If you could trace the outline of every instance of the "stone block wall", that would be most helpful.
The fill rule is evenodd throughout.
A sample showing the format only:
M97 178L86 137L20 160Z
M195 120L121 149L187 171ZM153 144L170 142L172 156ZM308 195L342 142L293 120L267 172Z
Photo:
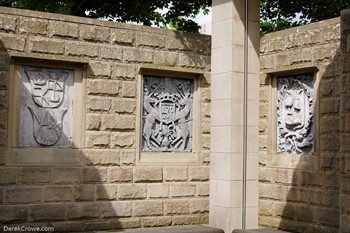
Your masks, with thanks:
M6 8L0 8L0 198L0 226L28 225L33 226L53 226L56 231L79 231L107 229L145 227L208 223L209 195L210 94L210 36L200 35L89 19ZM83 100L85 113L82 120L85 124L84 138L85 144L81 150L85 161L80 165L69 165L31 166L11 165L8 160L8 132L12 130L8 125L9 94L12 88L9 84L13 74L9 67L16 58L26 58L53 64L62 62L80 64L83 69L85 86ZM166 164L142 165L138 163L139 149L136 142L142 136L137 127L140 115L138 107L140 92L141 71L150 70L196 74L198 79L198 89L200 118L199 135L199 147L197 163L176 165Z
M342 54L342 63L341 65L342 73L340 77L340 111L341 115L340 126L341 124L340 133L340 142L341 154L340 159L341 163L340 170L340 191L339 189L340 197L340 232L350 232L350 162L350 104L349 99L350 93L350 82L349 69L350 65L349 61L350 55L349 39L350 29L350 10L345 10L341 12L341 45L340 49Z
M259 170L259 223L263 226L278 228L294 232L328 232L339 232L340 224L339 218L340 208L339 198L340 176L340 170L344 163L341 159L341 132L344 128L341 124L341 91L344 87L341 80L340 22L339 17L317 23L265 35L261 38L260 115L260 123L259 128L260 140L259 145L260 149ZM315 107L314 125L315 135L315 143L314 152L310 154L299 154L277 153L276 148L277 123L276 118L276 86L274 86L274 79L279 76L308 73L314 73Z

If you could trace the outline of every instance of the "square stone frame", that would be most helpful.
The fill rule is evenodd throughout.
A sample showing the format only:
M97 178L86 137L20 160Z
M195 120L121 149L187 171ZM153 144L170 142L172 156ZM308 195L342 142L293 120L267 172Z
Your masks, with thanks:
M9 97L8 134L8 154L6 163L9 165L30 166L70 166L80 165L84 162L85 124L85 89L86 65L81 63L31 58L19 57L12 57L10 65ZM53 147L49 148L37 147L19 147L20 119L20 103L21 81L22 66L31 66L56 69L56 68L73 70L74 74L73 89L72 146L69 148L57 148Z
M319 71L317 67L308 67L302 68L268 73L269 83L269 108L268 131L268 160L269 166L274 167L282 168L301 169L310 169L319 167L319 98L319 90L320 76ZM314 132L315 136L314 141L314 152L309 154L293 154L277 152L277 110L277 78L283 76L304 74L305 73L313 73L314 93L315 94L314 99L315 103L314 110Z
M204 78L204 74L197 71L192 72L187 69L178 69L174 70L151 67L141 67L137 76L137 109L136 132L136 165L159 165L163 166L184 165L199 165L201 142L201 121L200 106L201 102L200 99L201 95L200 78ZM192 145L192 152L142 152L142 123L143 101L143 79L144 75L149 75L178 78L193 79L194 83L193 104L193 121L192 138L193 136Z

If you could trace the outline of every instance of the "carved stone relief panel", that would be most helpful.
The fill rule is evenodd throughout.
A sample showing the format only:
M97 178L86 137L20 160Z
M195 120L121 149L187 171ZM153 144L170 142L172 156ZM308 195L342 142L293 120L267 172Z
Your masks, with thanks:
M74 70L69 70L35 67L24 66L22 69L21 81L20 118L20 138L19 147L71 147L72 137L72 93L74 78Z
M301 74L303 75L286 76L277 78L277 131L277 152L298 153L312 153L314 150L314 97L313 74Z
M192 152L192 127L194 79L188 79L168 77L148 76L144 76L143 89L142 133L142 151L147 152Z

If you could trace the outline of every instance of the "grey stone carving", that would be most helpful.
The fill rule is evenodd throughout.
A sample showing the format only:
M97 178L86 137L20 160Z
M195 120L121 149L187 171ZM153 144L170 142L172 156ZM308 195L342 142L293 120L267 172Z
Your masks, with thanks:
M20 113L20 146L25 147L47 146L64 147L71 147L72 128L71 124L72 116L72 90L74 78L71 70L52 69L36 67L23 67L22 78L22 87Z
M192 111L194 81L191 79L185 79L169 77L145 76L144 78L143 91L143 104L142 127L142 151L149 152L149 151L176 152L192 152Z
M280 77L277 80L278 99L277 102L277 119L278 129L277 136L277 152L298 153L312 153L314 150L314 97L313 78L313 74L302 74L304 75L299 75Z

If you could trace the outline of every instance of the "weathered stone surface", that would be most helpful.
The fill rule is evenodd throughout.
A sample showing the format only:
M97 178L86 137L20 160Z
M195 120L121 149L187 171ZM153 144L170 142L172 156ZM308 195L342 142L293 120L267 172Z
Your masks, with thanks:
M47 26L48 28L47 21L45 20L36 19L32 18L33 19L28 18L24 18L20 20L19 29L19 33L23 33L38 34L45 35L47 32Z
M132 202L130 201L114 201L110 202L101 202L100 206L101 216L102 218L109 217L130 217L132 214Z
M112 40L114 43L129 44L133 44L135 40L136 36L134 31L132 30L125 30L119 29L117 30L113 30L112 35Z
M92 185L81 185L75 186L73 187L74 191L74 197L76 201L94 201L95 197L95 185L91 184Z
M54 36L72 38L78 38L79 34L79 28L78 24L65 22L59 21L50 21L49 24L49 35L50 37Z
M163 178L162 169L161 167L145 166L138 166L134 168L134 181L137 182L157 182L162 181Z
M5 71L0 71L0 90L6 89L4 90L6 90L8 86L9 76L9 72Z
M187 199L175 199L171 200L165 200L164 203L164 211L166 215L182 214L186 214L189 213L189 200Z
M37 221L44 220L50 220L48 221L57 220L64 220L65 218L66 205L62 203L63 204L47 204L33 205L29 206L29 213L30 219Z
M78 168L53 168L52 171L52 183L63 184L76 184L80 182L80 169Z
M6 90L0 90L0 108L5 108L5 110L8 106L8 91Z
M86 203L81 203L67 204L67 206L66 215L67 219L80 219L85 218L83 219L90 218L98 218L99 216L99 203L97 202L90 202Z
M208 64L207 61L209 58L205 56L194 54L184 53L180 53L179 56L178 61L179 66L183 67L194 68L205 68L205 65Z
M115 78L120 78L126 80L132 80L134 79L136 74L137 74L136 66L134 65L133 65L115 64L113 67L113 72L112 77Z
M121 93L123 97L132 98L136 97L136 83L134 82L124 82L123 80L122 84Z
M87 131L86 134L86 146L87 148L94 147L105 147L109 146L110 140L110 133L105 131L100 131L96 132L92 131Z
M7 51L9 50L24 51L26 42L25 37L20 36L16 36L12 35L1 34L1 37L0 50Z
M136 45L139 46L143 46L154 47L163 48L165 45L165 37L166 36L153 33L152 34L148 33L138 33L136 36Z
M18 170L17 168L13 168L10 167L6 168L0 168L0 184L3 185L16 184L17 182L17 176Z
M120 161L120 154L115 151L116 150L100 149L87 149L85 152L86 162L87 160L87 165L119 165Z
M134 151L122 151L120 157L120 164L123 165L134 165L135 163L135 156L136 156Z
M105 27L100 27L88 25L82 25L80 29L80 35L81 39L89 41L100 42L109 42L110 36L110 29Z
M123 59L127 62L138 62L147 63L151 63L153 62L154 52L153 50L149 50L143 49L133 48L125 47L123 51Z
M9 69L10 57L6 52L4 53L0 53L0 70L3 71L8 71ZM0 92L1 95L0 96L1 96L4 94Z
M82 182L85 183L101 183L106 181L107 179L107 167L84 167L82 171Z
M48 168L33 168L27 167L29 168L21 168L19 171L19 182L22 183L27 184L49 183L50 181L51 174L51 170Z
M333 132L337 132L339 130L340 126L340 120L339 116L325 116L321 118L320 131L322 133Z
M13 204L26 203L33 203L40 202L41 200L41 188L39 187L10 187L5 189L5 203Z
M103 112L108 112L111 108L111 103L112 99L109 97L105 97L89 96L87 102L87 107L90 111Z
M0 223L4 223L16 221L26 221L28 217L28 206L14 205L2 205L0 209Z
M60 185L56 185L52 186L47 186L43 187L42 195L43 197L43 201L46 202L50 202L69 201L74 201L74 191L72 187L73 186L64 185L66 186Z
M189 212L192 213L204 213L209 212L209 198L198 198L194 199L190 199L189 202Z
M209 166L204 166L202 167L189 167L189 180L192 181L205 181L209 180Z
M187 181L188 179L188 167L165 167L163 168L164 174L164 180L167 181Z
M122 229L139 228L141 227L141 223L140 218L120 218L122 219L118 219L116 223L117 226Z
M165 198L169 197L169 185L167 184L147 184L147 188L148 198Z
M84 57L84 56L93 58L98 57L99 48L98 45L91 43L70 42L69 42L65 44L65 51L66 55L71 56L73 56Z
M195 194L196 189L196 185L194 184L183 184L180 183L176 184L171 184L170 187L170 196L173 197L185 197L194 196Z
M210 135L206 134L202 134L201 137L201 143L202 149L208 149L209 151L210 147Z
M146 186L141 184L121 184L123 185L119 185L118 199L143 199L147 197L146 190Z
M111 64L108 62L98 62L93 61L89 62L89 74L93 76L102 77L110 78L111 74Z
M104 130L122 130L135 129L136 125L136 120L134 116L128 116L116 114L104 114L106 115L102 115L102 120L101 129Z
M166 51L155 51L154 56L154 63L158 65L165 66L176 66L178 58L178 53L174 52Z
M92 114L88 113L86 116L86 129L89 130L99 130L101 125L101 114Z
M162 217L145 217L141 219L142 226L145 227L156 227L167 226L171 225L172 219L170 216L166 217L160 216Z
M0 19L0 30L3 30L7 32L14 32L16 29L16 27L18 19L17 17L7 16L1 16Z
M109 167L108 170L108 182L110 183L129 182L133 180L133 168L131 167L125 167L121 166L123 167Z
M198 183L196 189L196 196L209 196L209 183L207 182L203 182L205 183Z
M200 215L179 215L177 216L173 216L172 220L173 220L172 224L175 225L193 225L198 224L202 222L201 219ZM205 223L204 221L203 223Z
M209 134L210 132L210 124L211 124L210 120L204 119L202 121L201 129L201 133L205 134Z
M121 132L112 132L111 135L111 147L116 148L134 148L135 137L135 133Z
M87 94L92 94L113 95L117 95L119 91L119 82L114 80L88 80L87 83Z
M136 100L126 99L122 98L124 99L113 99L111 103L111 112L114 113L126 113L131 114L135 112L136 108Z
M333 99L321 99L320 104L320 111L322 114L331 113L335 113L339 112L339 106L340 108L339 99L331 98Z
M100 48L100 57L103 59L110 59L116 61L121 61L123 56L123 50L121 46L109 45L101 45Z
M164 206L163 201L156 200L154 201L147 200L145 201L135 201L134 204L133 210L134 216L152 216L163 215L164 211Z
M64 45L65 45L64 41L53 40L41 39L35 38L30 41L30 43L29 48L30 46L31 51L36 52L42 53L57 54L63 54L64 52Z
M99 200L113 200L117 198L117 194L118 188L117 190L117 185L113 184L105 184L103 185L96 185L96 199Z

